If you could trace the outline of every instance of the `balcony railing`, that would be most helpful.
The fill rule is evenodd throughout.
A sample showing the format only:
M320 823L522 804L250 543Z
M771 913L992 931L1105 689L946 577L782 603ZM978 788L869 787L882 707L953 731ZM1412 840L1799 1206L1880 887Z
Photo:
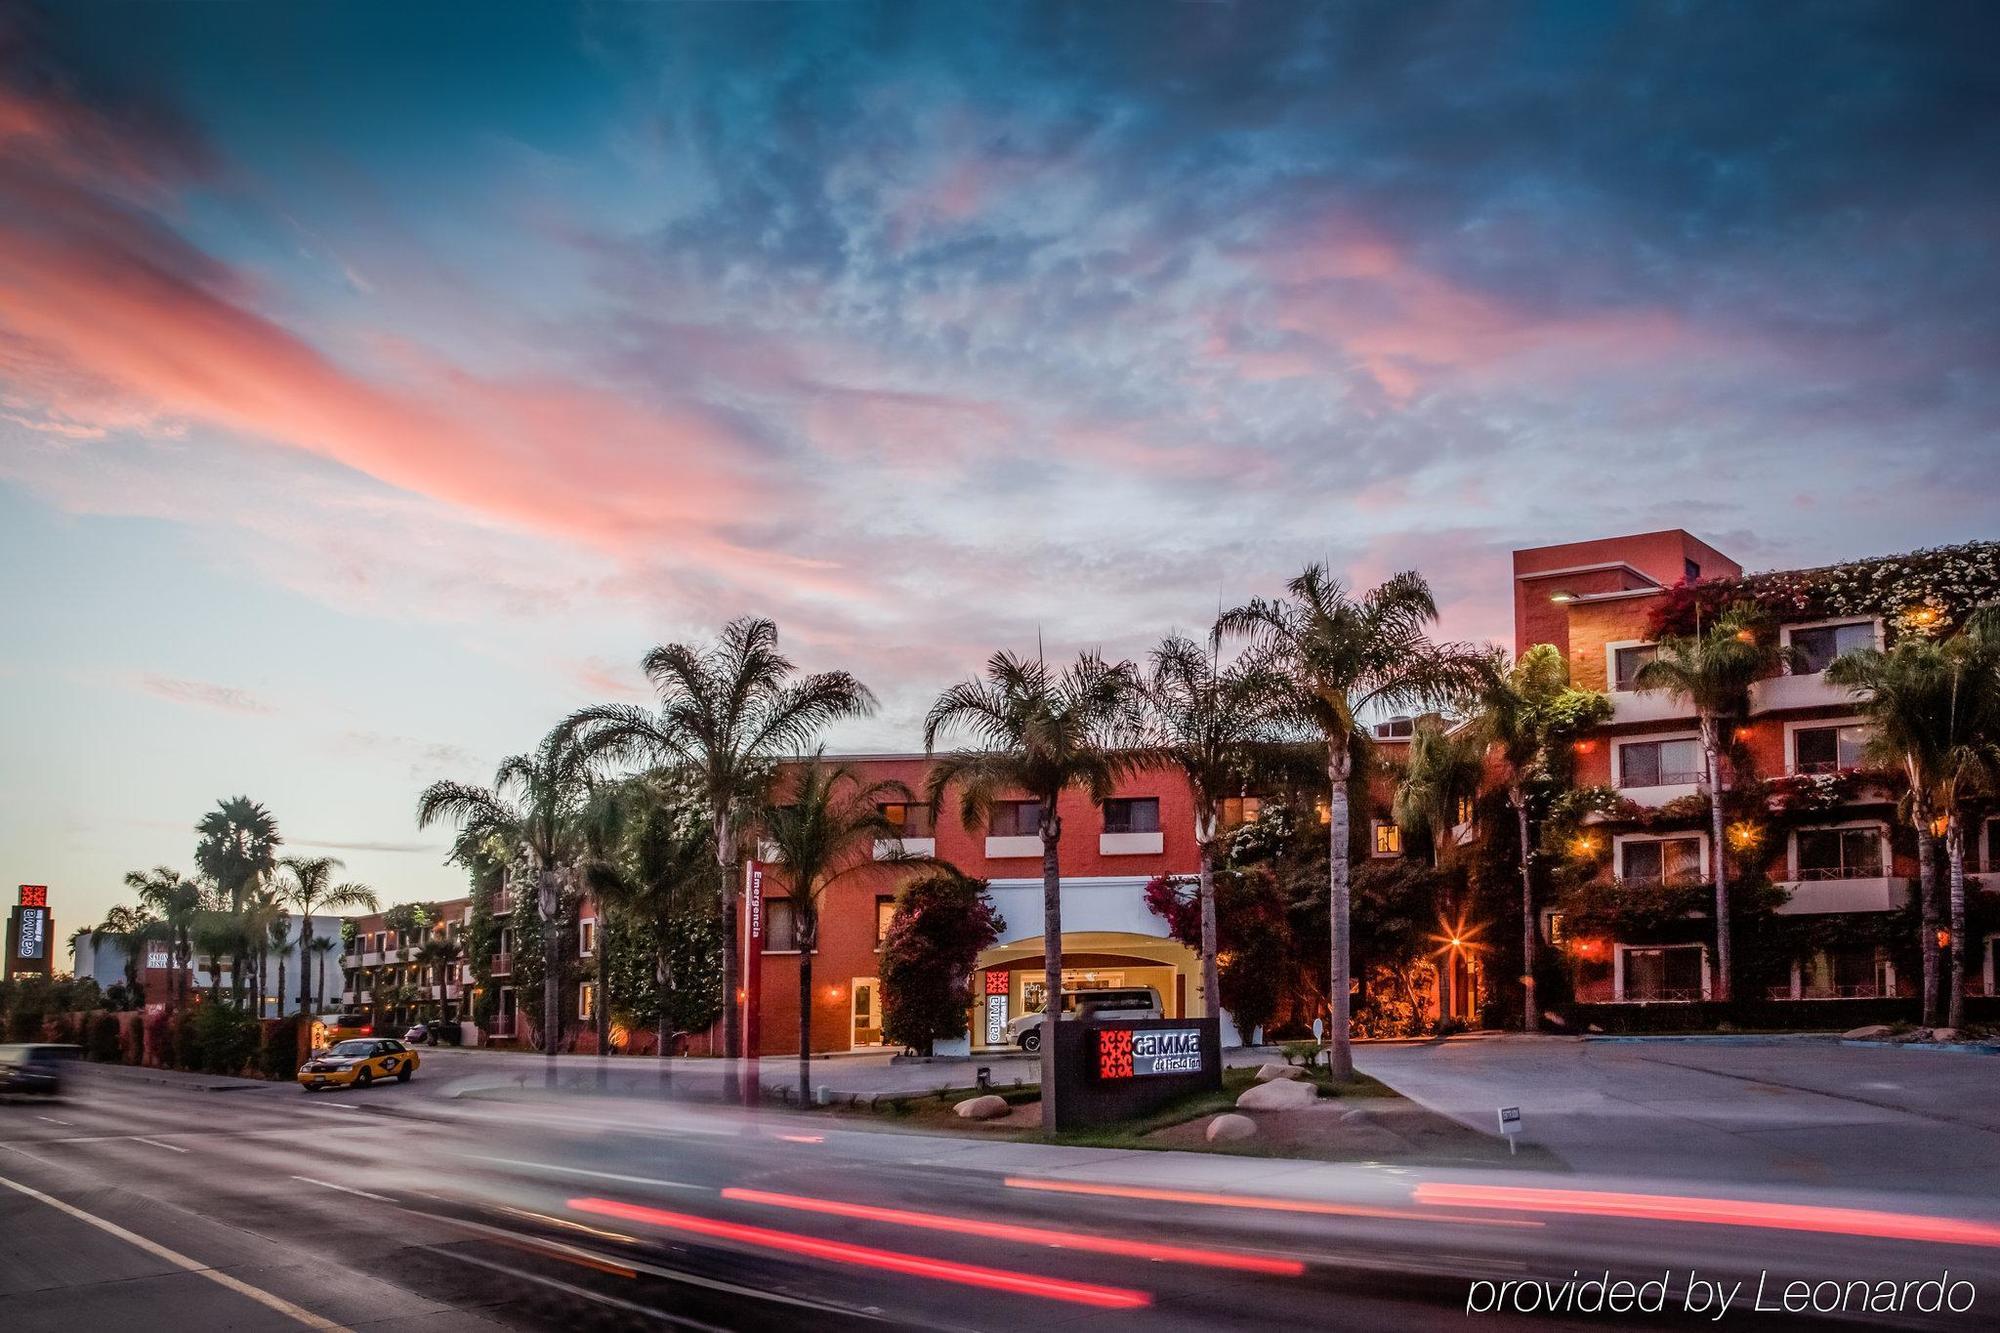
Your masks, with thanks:
M491 910L494 915L509 914L513 909L513 897L510 890L502 890L494 893Z
M1817 988L1803 987L1795 997L1789 985L1774 985L1767 988L1767 998L1774 1000L1827 1000L1895 998L1892 993L1875 983L1838 986L1825 986Z
M1867 864L1819 867L1801 867L1798 877L1799 881L1819 881L1882 878L1885 873L1883 866L1879 862L1872 864Z
M501 952L493 954L490 969L492 975L497 976L511 975L512 967L512 957L511 952Z

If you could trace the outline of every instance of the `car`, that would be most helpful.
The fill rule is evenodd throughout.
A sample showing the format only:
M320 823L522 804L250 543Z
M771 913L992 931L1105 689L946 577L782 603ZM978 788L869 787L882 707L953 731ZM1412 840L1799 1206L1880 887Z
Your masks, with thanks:
M1152 987L1127 987L1063 992L1062 1017L1065 1021L1075 1019L1156 1019L1164 1016L1159 991ZM1008 1023L1008 1038L1027 1053L1040 1050L1043 1013L1036 1012L1018 1016Z
M371 1016L366 1013L332 1012L314 1016L312 1032L312 1050L319 1051L346 1039L373 1037L375 1032Z
M35 1094L53 1096L60 1094L65 1066L81 1054L78 1046L53 1043L0 1044L0 1094Z
M392 1078L399 1082L407 1082L420 1065L420 1056L402 1042L387 1038L355 1038L339 1042L328 1050L317 1052L299 1068L298 1081L306 1092L312 1092L331 1087L367 1087L379 1079Z

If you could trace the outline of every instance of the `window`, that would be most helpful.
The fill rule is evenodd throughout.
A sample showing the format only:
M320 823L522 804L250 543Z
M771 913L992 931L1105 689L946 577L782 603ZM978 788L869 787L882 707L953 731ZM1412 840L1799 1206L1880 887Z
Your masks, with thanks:
M1685 945L1654 948L1627 948L1623 954L1623 1000L1637 1002L1694 1002L1704 998L1705 960L1703 946Z
M1693 836L1672 838L1627 841L1620 845L1619 878L1627 883L1643 885L1676 885L1698 883L1702 878L1701 839Z
M1701 565L1693 559L1684 557L1684 581L1691 584L1699 581L1701 577Z
M1617 648L1613 650L1614 691L1629 692L1636 689L1636 677L1640 670L1657 656L1657 645L1645 644Z
M1549 912L1546 917L1546 926L1545 935L1550 945L1560 947L1564 942L1564 914L1560 912Z
M1868 620L1841 624L1789 630L1789 643L1795 654L1794 674L1812 674L1822 672L1838 657L1849 652L1875 646L1874 624Z
M1261 811L1261 798L1248 796L1222 799L1216 803L1217 821L1220 829L1226 830L1258 821Z
M878 895L875 901L875 942L878 949L886 939L896 908L896 900L894 896L886 895Z
M580 985L578 1003L578 1018L582 1021L594 1020L595 1014L595 983L585 982Z
M1104 801L1104 832L1109 834L1154 833L1159 832L1159 803L1157 798L1121 798Z
M1042 805L1038 800L995 802L991 810L989 832L994 837L1031 836L1040 834Z
M1473 818L1475 802L1471 796L1461 796L1457 801L1455 825L1463 825L1471 823Z
M1993 818L1986 823L1986 841L1984 867L1988 872L2000 872L2000 818Z
M580 922L580 933L579 940L581 956L590 956L594 953L596 942L596 923L594 919L585 919Z
M1414 717L1396 717L1376 723L1373 729L1374 736L1379 739L1407 739L1414 735Z
M1803 728L1793 730L1793 771L1797 773L1831 773L1860 766L1867 737L1867 727L1859 723Z
M1387 857L1400 855L1402 850L1400 831L1398 825L1388 821L1376 820L1371 822L1372 854L1379 857Z
M1621 777L1620 785L1627 788L1690 784L1699 782L1703 775L1703 762L1699 742L1690 738L1682 739L1625 743L1619 747Z
M1884 873L1880 830L1876 827L1802 830L1796 836L1798 878L1802 880L1829 880L1882 877Z
M797 952L796 918L793 904L789 899L768 899L764 900L765 927L764 952Z
M928 803L895 802L878 805L878 810L886 822L896 828L898 838L928 838L934 836L934 820L932 807Z

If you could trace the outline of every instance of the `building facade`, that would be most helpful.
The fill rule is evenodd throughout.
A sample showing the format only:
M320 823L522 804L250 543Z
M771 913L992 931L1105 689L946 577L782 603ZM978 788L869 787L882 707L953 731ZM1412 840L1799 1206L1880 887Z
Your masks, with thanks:
M470 1017L473 980L464 954L463 937L471 916L469 896L428 904L435 914L421 927L401 921L400 908L352 918L340 963L346 979L340 1002L345 1010L371 1012L379 1025L392 1027L439 1015L440 1003L450 1007L454 1019ZM424 947L435 942L457 950L455 959L440 966L425 960Z

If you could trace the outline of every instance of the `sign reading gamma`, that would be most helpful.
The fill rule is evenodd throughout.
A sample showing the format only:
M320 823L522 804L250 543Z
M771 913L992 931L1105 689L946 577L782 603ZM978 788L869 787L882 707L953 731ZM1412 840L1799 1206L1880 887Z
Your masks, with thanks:
M1198 1073L1204 1069L1199 1027L1142 1029L1106 1028L1097 1031L1099 1078L1108 1079Z

